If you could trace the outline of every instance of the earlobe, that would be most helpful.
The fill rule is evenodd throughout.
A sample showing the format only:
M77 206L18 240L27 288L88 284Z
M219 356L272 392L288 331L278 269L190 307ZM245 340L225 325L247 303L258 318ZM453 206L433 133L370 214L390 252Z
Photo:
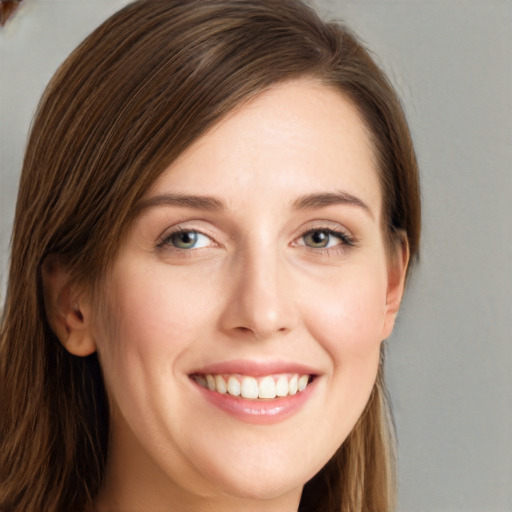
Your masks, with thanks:
M49 325L63 346L72 354L78 356L86 356L96 351L96 345L90 330L90 321L91 315L89 306L85 300L84 294L77 293L71 282L69 274L60 258L55 255L50 255L44 261L42 267L42 276L46 313Z
M397 242L393 249L393 253L389 255L388 270L388 283L386 295L386 313L383 336L383 340L389 337L393 329L396 317L398 313L403 295L405 286L405 282L409 260L409 248L407 239L404 233Z

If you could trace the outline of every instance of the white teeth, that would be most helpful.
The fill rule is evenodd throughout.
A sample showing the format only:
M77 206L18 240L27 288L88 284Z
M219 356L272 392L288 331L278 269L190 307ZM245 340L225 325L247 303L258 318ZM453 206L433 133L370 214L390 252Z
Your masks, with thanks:
M280 376L277 381L276 384L276 395L280 397L286 396L288 395L289 385L288 380L286 376Z
M215 381L217 393L218 392L222 394L225 394L227 390L226 383L223 378L222 376L218 375L216 376L215 377Z
M289 383L289 393L290 395L294 395L297 393L298 389L298 379L297 375L293 375Z
M303 375L299 377L298 382L298 391L302 391L306 388L308 383L309 377L308 375Z
M267 376L262 379L259 384L259 398L271 399L276 397L276 385L274 380L272 376Z
M241 390L241 386L239 381L236 377L232 376L230 376L228 380L228 382L227 389L229 394L233 396L240 396Z
M258 398L259 393L259 389L258 384L255 378L251 377L243 377L241 385L241 396L245 398L252 399Z
M194 378L199 385L212 391L237 397L240 396L247 399L273 399L277 397L284 397L304 391L308 385L311 377L307 374L303 375L294 374L270 375L259 378L249 376L235 375L218 375L207 374L205 375L195 375Z

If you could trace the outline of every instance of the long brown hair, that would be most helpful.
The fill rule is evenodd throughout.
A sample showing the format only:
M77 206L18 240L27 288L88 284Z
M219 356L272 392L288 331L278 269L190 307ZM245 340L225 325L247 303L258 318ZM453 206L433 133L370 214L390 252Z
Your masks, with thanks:
M101 485L108 451L108 406L97 357L78 358L67 353L47 323L42 290L41 264L48 255L57 254L65 262L75 282L91 289L105 276L132 221L138 201L163 170L206 131L235 108L276 83L308 76L342 92L354 102L367 126L375 149L382 188L385 231L391 237L405 232L413 259L419 250L420 204L416 159L401 105L384 75L350 31L339 24L325 22L298 0L139 0L119 11L91 34L62 65L46 89L34 121L24 161L14 224L9 280L0 338L1 432L0 471L0 509L4 512L47 512L80 511L92 503ZM352 432L329 463L304 488L300 511L375 512L392 510L395 492L392 433L381 366L369 403Z

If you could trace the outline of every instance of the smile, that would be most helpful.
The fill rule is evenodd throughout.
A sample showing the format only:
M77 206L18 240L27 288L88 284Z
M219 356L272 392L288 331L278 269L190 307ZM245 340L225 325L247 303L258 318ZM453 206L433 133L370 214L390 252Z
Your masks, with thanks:
M190 377L202 387L214 392L252 400L269 400L295 395L305 390L310 382L312 377L308 374L287 373L283 374L270 375L258 377L246 376L238 374L195 374Z

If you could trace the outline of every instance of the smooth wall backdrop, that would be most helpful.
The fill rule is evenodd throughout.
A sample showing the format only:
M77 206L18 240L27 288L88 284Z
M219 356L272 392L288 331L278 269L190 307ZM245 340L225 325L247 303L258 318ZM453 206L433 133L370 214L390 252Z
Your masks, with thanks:
M512 0L316 0L314 4L324 15L348 22L374 52L400 91L408 115L420 162L424 205L424 229L421 260L410 284L395 332L388 342L387 370L398 431L400 466L400 511L405 512L512 512ZM100 22L128 1L124 0L23 0L17 13L0 32L0 303L4 303L10 235L19 175L29 126L42 90L59 63Z

